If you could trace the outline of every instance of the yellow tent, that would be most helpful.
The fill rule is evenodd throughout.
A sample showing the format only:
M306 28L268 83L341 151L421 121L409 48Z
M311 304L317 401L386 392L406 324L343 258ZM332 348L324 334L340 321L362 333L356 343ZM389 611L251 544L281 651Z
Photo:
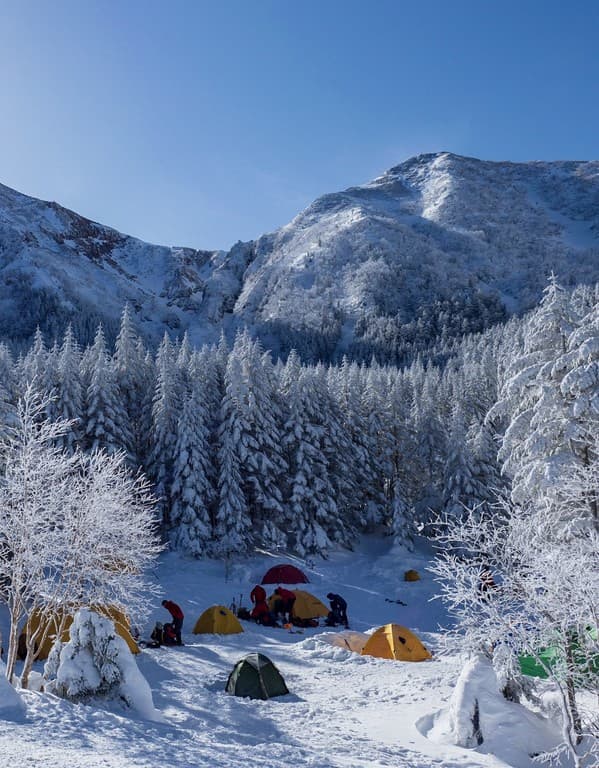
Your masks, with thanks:
M212 634L232 634L239 633L244 631L238 619L227 607L216 605L205 610L197 621L193 629L193 634L211 633Z
M364 633L353 631L342 631L344 632L332 633L319 636L336 647L340 647L353 652L361 654L364 647L369 639L369 636Z
M68 642L70 637L69 629L73 621L73 615L76 611L77 607L69 607L67 613L67 609L58 610L48 614L37 611L33 611L21 633L20 646L23 650L25 646L26 638L32 634L36 634L36 644L39 649L37 658L42 660L47 658L57 638L59 628L62 627L60 638L61 642ZM100 615L110 619L114 622L116 631L126 642L131 652L135 654L140 652L139 647L131 635L129 621L126 615L115 606L91 606L91 609ZM22 659L25 653L21 653Z
M301 590L291 590L296 597L292 612L292 616L301 620L305 620L328 616L330 609L325 606L319 599L307 591ZM267 603L270 611L274 611L276 607L276 603L279 596L273 593L268 599Z
M296 597L293 609L293 616L302 619L311 619L323 617L327 617L330 609L325 606L319 599L307 591L299 590L292 590Z
M404 627L394 624L387 624L376 630L371 636L361 651L361 655L368 655L380 658L405 661L421 661L431 658L431 654L411 631Z
M404 580L408 582L412 582L420 580L420 577L419 572L413 569L409 569L411 570L406 571L404 575Z

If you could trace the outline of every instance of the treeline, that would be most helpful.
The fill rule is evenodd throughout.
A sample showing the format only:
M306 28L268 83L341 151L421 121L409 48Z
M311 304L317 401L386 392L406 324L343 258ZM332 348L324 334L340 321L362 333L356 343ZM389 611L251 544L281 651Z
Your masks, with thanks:
M101 326L92 345L82 349L69 329L60 343L47 347L39 331L30 349L15 360L6 346L0 344L0 431L10 426L16 404L28 381L52 396L48 416L73 420L70 431L62 438L66 450L103 448L109 453L124 451L132 471L142 468L154 485L163 533L177 548L194 555L228 556L257 546L290 549L301 554L324 553L334 545L350 546L359 532L381 527L399 539L408 541L416 528L428 522L431 509L459 516L465 507L491 504L500 493L530 494L570 462L595 461L589 435L598 432L599 292L587 287L566 294L552 279L538 308L522 321L514 320L446 348L443 368L417 358L409 368L355 363L345 359L337 366L304 365L293 350L285 362L275 361L245 330L233 342L193 349L186 338L174 341L166 336L153 354L135 331L126 307L113 350L108 348Z

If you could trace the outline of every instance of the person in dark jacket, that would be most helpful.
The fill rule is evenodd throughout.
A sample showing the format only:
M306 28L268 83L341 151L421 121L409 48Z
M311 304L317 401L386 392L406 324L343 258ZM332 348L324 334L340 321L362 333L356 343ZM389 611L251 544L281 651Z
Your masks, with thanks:
M171 615L173 620L172 625L174 629L176 640L175 644L182 646L181 633L184 617L182 610L177 604L169 600L163 600L162 605Z
M295 594L291 591L283 588L279 586L279 587L275 589L274 593L277 597L275 611L275 615L281 614L283 621L291 622L293 608L296 598Z
M330 607L331 609L326 620L326 624L330 626L335 626L338 624L343 624L346 629L349 625L347 614L347 602L339 595L331 592L327 594L327 597L330 602Z

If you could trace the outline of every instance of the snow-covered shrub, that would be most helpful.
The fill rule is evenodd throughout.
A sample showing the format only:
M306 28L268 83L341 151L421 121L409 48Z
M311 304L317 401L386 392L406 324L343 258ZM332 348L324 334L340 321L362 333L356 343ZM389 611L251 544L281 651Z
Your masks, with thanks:
M147 682L141 673L126 643L116 632L113 622L88 609L80 609L75 615L70 631L70 641L63 644L56 644L44 668L44 674L47 681L46 690L70 701L87 703L97 700L106 700L120 703L125 707L135 710L148 719L156 719L157 714L153 704L151 691Z
M559 738L556 724L535 714L521 705L507 700L501 694L498 681L490 659L479 653L469 659L462 670L450 701L448 717L448 734L450 742L465 748L478 748L499 756L510 764L520 764L522 757L548 752L554 749ZM504 739L506 732L510 734L509 740Z

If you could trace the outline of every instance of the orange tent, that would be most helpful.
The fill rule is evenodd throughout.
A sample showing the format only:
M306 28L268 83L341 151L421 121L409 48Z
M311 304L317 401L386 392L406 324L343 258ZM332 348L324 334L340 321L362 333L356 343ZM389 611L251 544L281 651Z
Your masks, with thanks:
M380 658L405 661L421 661L432 658L431 654L414 634L406 628L395 624L388 624L381 627L374 632L364 646L361 652L362 655L368 655Z
M33 611L21 633L20 647L24 648L27 636L35 634L38 653L37 658L42 660L47 658L57 638L59 630L62 627L59 639L63 642L68 642L70 637L69 629L73 621L73 615L78 609L70 606L68 608L49 613L43 613L39 611ZM114 606L91 606L91 610L113 621L117 634L124 639L132 653L136 654L140 652L139 647L131 635L129 619L124 613Z

